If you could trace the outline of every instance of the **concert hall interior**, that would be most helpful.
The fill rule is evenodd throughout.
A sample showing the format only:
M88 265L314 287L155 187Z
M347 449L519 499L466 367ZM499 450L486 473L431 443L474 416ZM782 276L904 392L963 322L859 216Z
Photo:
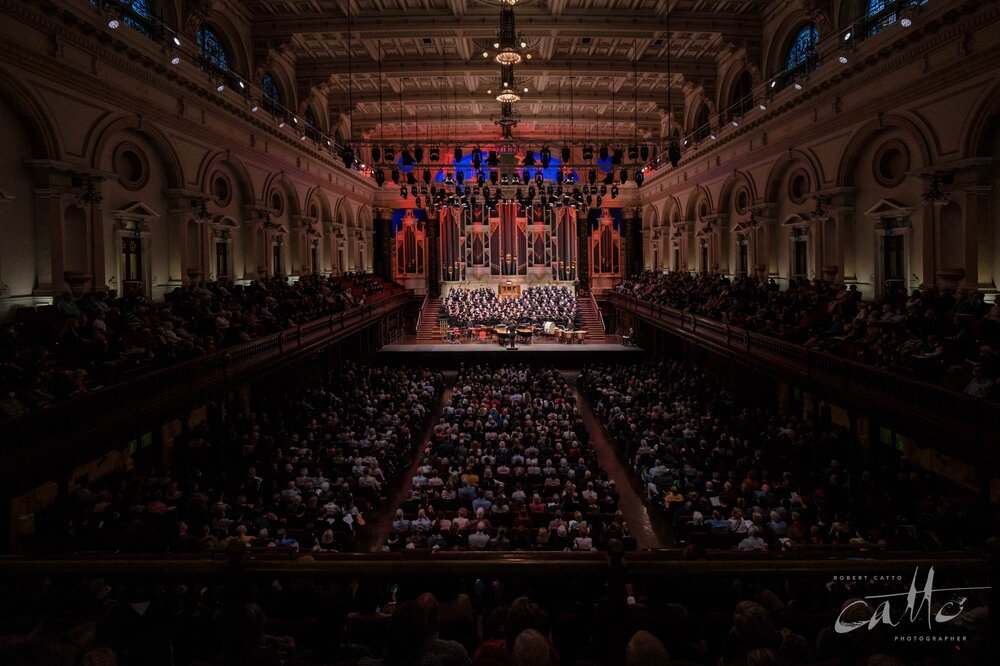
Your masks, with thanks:
M862 666L1000 664L1000 357L1000 2L988 0L0 0L0 601L0 665L397 666Z

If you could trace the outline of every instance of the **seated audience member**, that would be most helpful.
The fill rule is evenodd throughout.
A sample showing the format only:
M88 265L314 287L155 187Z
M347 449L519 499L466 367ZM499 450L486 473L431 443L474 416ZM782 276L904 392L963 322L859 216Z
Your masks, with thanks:
M992 351L1000 340L1000 307L985 304L977 290L926 287L913 291L909 298L890 290L876 303L864 303L856 286L800 278L791 280L784 290L773 279L763 280L750 276L729 277L715 273L658 272L646 271L613 287L614 292L717 320L870 365L914 375L926 381L936 382L976 397L996 399L995 382L1000 376L1000 364Z

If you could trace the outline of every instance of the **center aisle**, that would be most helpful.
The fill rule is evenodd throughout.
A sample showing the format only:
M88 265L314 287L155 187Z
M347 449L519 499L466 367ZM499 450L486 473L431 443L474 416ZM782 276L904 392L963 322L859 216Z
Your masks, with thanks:
M629 526L631 534L636 540L638 550L663 548L653 528L646 505L635 491L628 471L623 468L614 449L614 445L609 439L604 429L592 411L589 401L581 395L576 384L579 373L574 371L562 371L577 401L578 408L601 466L615 482L619 495L619 506Z
M387 500L377 515L375 522L370 531L367 549L372 552L381 552L383 544L394 519L395 513L405 500L407 492L412 489L412 480L425 456L424 451L430 439L433 428L440 419L445 405L449 404L454 384L457 378L457 371L442 371L445 381L445 387L439 399L424 431L420 433L414 457L405 475L400 481L400 485L390 491Z

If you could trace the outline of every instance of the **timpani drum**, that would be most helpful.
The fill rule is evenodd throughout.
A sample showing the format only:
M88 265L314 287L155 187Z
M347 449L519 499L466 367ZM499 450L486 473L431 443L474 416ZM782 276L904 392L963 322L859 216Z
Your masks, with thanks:
M573 331L573 338L574 342L579 343L583 343L585 339L586 332L585 330Z

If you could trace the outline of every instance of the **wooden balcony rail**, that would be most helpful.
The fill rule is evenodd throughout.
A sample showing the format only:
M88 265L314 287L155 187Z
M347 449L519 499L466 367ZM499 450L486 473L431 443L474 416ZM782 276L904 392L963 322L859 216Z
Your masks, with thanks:
M221 553L215 557L197 556L123 556L105 555L98 559L0 559L0 578L36 575L173 577L213 575L235 570L250 576L385 578L457 576L534 578L601 575L607 570L608 560L605 553L498 553L451 552L445 553L382 553L294 555L277 553L231 560ZM974 553L876 553L843 559L831 559L827 553L810 556L742 553L729 558L690 561L681 559L679 552L653 552L627 554L626 563L631 575L682 578L710 578L751 575L826 579L830 576L888 574L902 575L908 579L918 567L924 573L933 565L936 572L985 577L992 569L993 561Z
M199 398L239 381L249 379L268 369L315 351L360 330L405 306L414 295L408 290L380 300L315 320L205 356L140 375L96 390L4 422L0 423L0 439L3 443L3 470L19 463L18 452L37 442L63 442L109 431L124 423L141 424L162 415L164 409Z
M878 418L880 422L894 425L903 432L937 440L941 450L975 463L995 464L993 453L1000 443L1000 405L898 374L818 351L768 336L622 294L608 291L605 298L613 307L698 345L708 347L752 368L801 384L827 396L835 403Z

